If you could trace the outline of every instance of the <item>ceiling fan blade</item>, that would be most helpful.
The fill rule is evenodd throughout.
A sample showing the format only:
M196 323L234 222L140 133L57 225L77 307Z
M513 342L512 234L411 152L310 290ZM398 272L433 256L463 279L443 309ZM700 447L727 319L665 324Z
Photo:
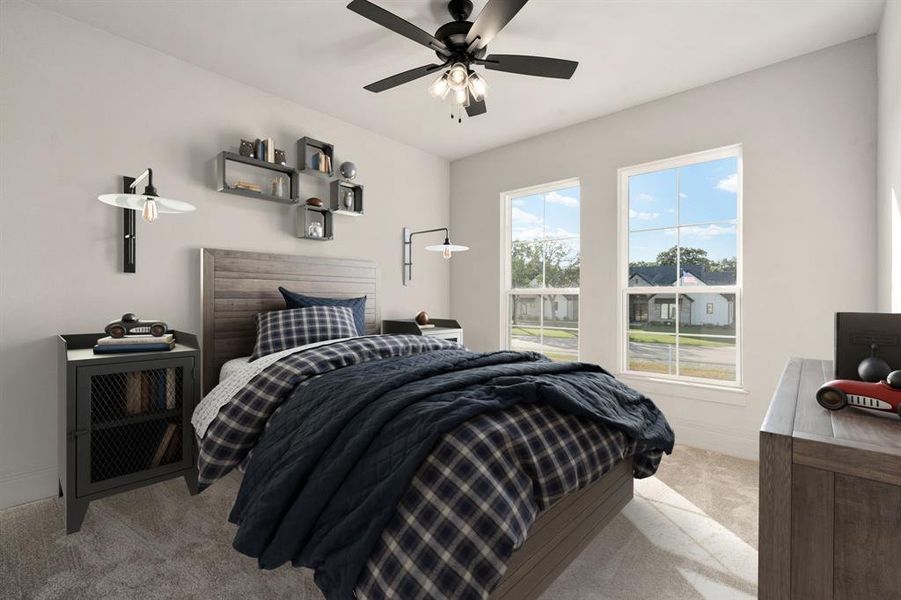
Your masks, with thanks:
M406 71L383 79L365 86L364 89L376 93L384 91L415 80L425 76L442 68L444 65L429 64Z
M474 22L466 37L466 44L470 46L470 52L485 47L509 22L529 0L489 0Z
M352 11L376 23L429 48L445 56L449 56L450 52L445 44L430 34L409 22L367 0L352 0L346 7Z
M483 59L475 62L484 65L487 69L512 73L542 77L565 79L571 78L579 63L574 61L544 57L521 55L512 55L492 54Z
M487 112L486 104L484 99L477 101L471 101L469 106L466 108L466 112L469 117L474 117L483 114Z

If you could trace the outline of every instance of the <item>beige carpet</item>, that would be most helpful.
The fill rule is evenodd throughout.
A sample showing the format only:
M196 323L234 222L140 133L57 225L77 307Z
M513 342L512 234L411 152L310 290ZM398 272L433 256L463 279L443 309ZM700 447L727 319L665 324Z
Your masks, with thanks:
M82 600L101 598L206 598L231 599L265 598L320 599L309 571L288 567L266 572L257 571L254 561L235 552L230 545L234 528L225 521L238 481L233 475L198 496L190 497L181 478L91 503L81 533L65 536L59 501L50 499L0 511L0 598L75 598ZM672 456L665 458L657 477L636 482L636 497L543 596L543 600L660 599L722 598L732 600L756 597L757 531L757 463L679 446Z

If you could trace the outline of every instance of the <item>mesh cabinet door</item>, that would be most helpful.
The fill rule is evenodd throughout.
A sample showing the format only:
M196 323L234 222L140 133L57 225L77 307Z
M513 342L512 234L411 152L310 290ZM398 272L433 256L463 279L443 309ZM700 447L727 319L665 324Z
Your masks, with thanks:
M191 467L193 450L191 432L184 429L193 408L193 358L173 358L155 360L133 361L97 366L78 367L77 372L76 424L78 432L76 443L78 496L83 496Z

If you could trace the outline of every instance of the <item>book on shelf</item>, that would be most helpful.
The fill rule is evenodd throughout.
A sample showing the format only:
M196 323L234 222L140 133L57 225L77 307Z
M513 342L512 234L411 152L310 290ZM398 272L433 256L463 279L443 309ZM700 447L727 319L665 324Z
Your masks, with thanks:
M102 345L98 344L93 347L93 353L98 354L134 353L141 352L168 351L175 347L175 342L170 343L144 344L108 344Z
M421 329L430 329L435 327L435 325L430 323L426 324L418 324L418 327Z
M176 368L167 368L165 371L165 409L175 409L178 401L176 397Z
M139 370L126 373L126 384L125 405L126 413L130 415L138 414L142 412L141 399L142 374Z
M99 345L123 345L146 344L150 344L171 343L175 341L174 334L169 333L162 336L154 336L149 334L133 335L129 335L119 338L114 338L109 336L98 339L96 343Z
M166 428L161 438L158 446L151 462L151 467L159 466L162 462L167 453L172 442L178 426L173 423L169 423Z

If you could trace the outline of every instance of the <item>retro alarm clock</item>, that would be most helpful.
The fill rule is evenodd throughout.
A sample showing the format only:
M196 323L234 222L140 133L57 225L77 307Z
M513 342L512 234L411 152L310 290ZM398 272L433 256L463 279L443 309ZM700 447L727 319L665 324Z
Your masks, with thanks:
M155 337L160 337L164 335L168 329L167 323L156 320L142 321L133 313L127 313L119 320L110 322L105 328L105 332L110 336L114 338L121 338L127 335L151 335Z

